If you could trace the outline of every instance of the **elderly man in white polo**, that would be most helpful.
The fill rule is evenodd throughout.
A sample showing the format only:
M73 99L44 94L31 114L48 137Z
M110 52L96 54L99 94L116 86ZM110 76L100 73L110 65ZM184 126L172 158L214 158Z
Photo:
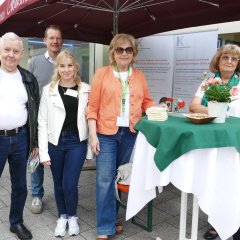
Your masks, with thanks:
M10 32L3 35L0 39L0 58L1 62L0 69L0 154L0 176L1 176L7 160L8 160L12 191L11 196L11 201L9 218L10 224L10 231L16 234L19 239L24 240L32 239L32 233L23 225L23 211L27 195L26 172L28 157L36 157L38 154L37 129L37 117L39 102L39 92L37 80L35 78L30 72L20 67L19 64L24 52L22 40L15 34Z

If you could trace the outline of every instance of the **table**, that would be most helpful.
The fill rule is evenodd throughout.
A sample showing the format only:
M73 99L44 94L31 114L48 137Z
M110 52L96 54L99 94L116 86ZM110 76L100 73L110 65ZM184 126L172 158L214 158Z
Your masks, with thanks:
M163 187L171 183L183 192L181 203L182 203L179 240L185 239L186 196L186 193L193 193L195 197L194 206L192 233L192 239L197 239L197 217L198 219L197 204L208 216L208 221L217 231L222 240L227 239L235 233L240 225L240 158L239 154L240 138L240 119L234 118L230 118L223 124L213 124L195 125L191 123L185 118L174 117L170 117L166 122L155 122L149 121L143 117L136 126L139 132L136 143L135 153L133 159L133 167L127 206L126 219L128 220L144 207L148 202L156 197L155 187L158 186L161 193ZM204 145L199 140L201 138L205 139ZM180 145L176 151L176 144L180 142ZM215 142L207 143L208 138ZM172 153L170 157L167 153L170 151ZM190 144L190 138L193 144ZM191 145L186 147L186 144Z

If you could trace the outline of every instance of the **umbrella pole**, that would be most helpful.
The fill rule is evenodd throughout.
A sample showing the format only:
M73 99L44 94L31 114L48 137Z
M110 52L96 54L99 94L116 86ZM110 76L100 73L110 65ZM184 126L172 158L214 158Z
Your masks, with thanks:
M118 35L118 26L119 14L118 10L119 6L119 0L114 0L114 5L113 20L113 35L114 37L117 33Z

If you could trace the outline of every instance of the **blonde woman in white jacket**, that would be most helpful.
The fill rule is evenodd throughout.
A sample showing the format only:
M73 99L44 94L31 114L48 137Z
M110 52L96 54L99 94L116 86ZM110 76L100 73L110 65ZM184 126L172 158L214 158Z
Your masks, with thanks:
M77 188L81 170L85 160L93 158L91 152L86 157L88 146L87 148L88 129L86 119L86 114L88 99L90 88L88 84L81 82L80 78L77 74L79 69L79 64L73 54L67 50L63 50L57 57L53 76L50 84L44 87L41 99L38 118L38 127L39 149L40 160L45 167L50 166L53 175L55 198L59 217L54 235L57 237L65 236L68 224L68 233L70 236L79 234L79 227L76 216L78 200L78 188Z

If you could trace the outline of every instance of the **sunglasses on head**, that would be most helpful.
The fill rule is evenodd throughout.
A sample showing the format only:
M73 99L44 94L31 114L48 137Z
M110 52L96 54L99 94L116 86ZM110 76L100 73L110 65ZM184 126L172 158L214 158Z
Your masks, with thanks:
M126 54L130 54L133 53L133 47L121 48L123 47L119 47L115 49L115 51L118 55L123 54L124 50L126 53Z

